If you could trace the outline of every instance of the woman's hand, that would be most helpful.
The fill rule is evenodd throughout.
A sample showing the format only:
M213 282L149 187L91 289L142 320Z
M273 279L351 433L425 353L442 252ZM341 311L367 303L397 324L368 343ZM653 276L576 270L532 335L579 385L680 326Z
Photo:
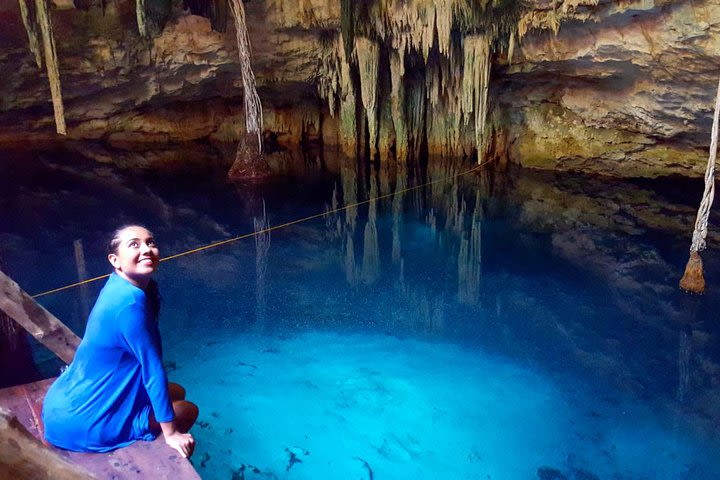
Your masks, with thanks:
M164 435L165 440L168 445L179 452L184 458L189 458L193 453L195 445L195 441L191 434L187 433L180 433L178 430L173 433Z

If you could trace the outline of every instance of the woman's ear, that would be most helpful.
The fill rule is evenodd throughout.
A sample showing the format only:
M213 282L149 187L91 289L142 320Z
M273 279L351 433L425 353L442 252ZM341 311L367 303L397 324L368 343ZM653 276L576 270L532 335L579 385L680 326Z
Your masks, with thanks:
M114 268L118 268L119 266L119 262L118 258L116 254L111 253L111 254L108 255L108 260Z

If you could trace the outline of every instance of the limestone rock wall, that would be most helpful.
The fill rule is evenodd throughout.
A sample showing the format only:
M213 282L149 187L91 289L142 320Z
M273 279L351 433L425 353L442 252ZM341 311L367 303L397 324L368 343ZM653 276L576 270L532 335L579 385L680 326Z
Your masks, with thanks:
M87 12L71 8L53 10L53 17L69 137L150 142L184 141L200 139L233 140L240 137L244 123L241 81L233 25L228 21L228 31L221 33L213 31L209 20L178 8L161 33L148 41L142 40L137 32L133 1L110 0L104 8L92 7ZM316 45L318 32L292 35L275 30L275 24L267 23L266 5L259 2L247 6L256 74L263 102L269 113L266 128L292 143L300 142L303 123L309 117L318 125L319 110L312 83L317 61ZM17 2L0 0L0 18L6 28L0 32L0 67L4 73L0 78L0 139L17 140L53 135L49 88L43 71L38 69L28 48ZM272 122L295 109L302 112L295 121Z
M497 157L534 168L584 171L609 175L651 177L674 174L701 177L707 159L713 103L720 73L720 0L532 0L514 24L478 22L460 0L394 2L389 0L366 1L368 12L349 16L347 0L255 0L245 3L256 78L264 110L266 138L287 145L319 140L386 161L424 152L432 154ZM134 1L108 0L105 5L79 11L68 1L56 1L52 12L69 136L121 142L176 142L201 139L231 141L241 137L244 123L240 74L232 22L223 34L212 30L209 19L189 14L178 2L162 33L146 41L137 34ZM36 66L15 0L0 0L0 70L0 140L20 141L54 136L49 90L44 72ZM481 82L488 67L489 87ZM477 59L482 51L489 63Z
M601 2L586 21L572 20L562 23L557 33L538 32L523 41L519 61L507 68L496 88L502 105L499 109L511 133L510 157L526 166L555 169L569 169L632 176L651 176L671 174L701 176L707 161L714 99L720 74L720 1L660 1L644 0L635 2Z

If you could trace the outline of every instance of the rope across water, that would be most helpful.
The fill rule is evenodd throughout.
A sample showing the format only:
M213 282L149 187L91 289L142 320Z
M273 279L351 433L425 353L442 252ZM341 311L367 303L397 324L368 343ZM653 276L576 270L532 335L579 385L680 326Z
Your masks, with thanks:
M491 160L487 160L470 169L447 177L379 196L326 211L263 229L205 245L159 259L164 262L224 245L255 236L260 234L267 233L335 213L360 206L374 201L379 200L422 188L431 185L455 179L478 170L488 164ZM38 298L107 278L111 275L109 273L99 276L77 282L32 295L33 298Z

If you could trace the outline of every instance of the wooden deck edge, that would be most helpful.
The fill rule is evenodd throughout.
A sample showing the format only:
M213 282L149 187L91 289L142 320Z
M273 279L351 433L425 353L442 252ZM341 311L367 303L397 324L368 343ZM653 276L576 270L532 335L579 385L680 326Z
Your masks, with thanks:
M107 453L87 453L67 451L43 444L44 434L40 415L45 394L54 378L0 390L0 478L26 479L102 479L111 478L116 480L147 479L199 480L199 476L190 462L166 444L161 436L152 442L138 441L129 446ZM53 471L46 470L52 466Z
M48 479L71 480L90 480L96 478L84 469L68 461L49 448L44 445L30 433L10 411L0 407L0 477L18 479Z

